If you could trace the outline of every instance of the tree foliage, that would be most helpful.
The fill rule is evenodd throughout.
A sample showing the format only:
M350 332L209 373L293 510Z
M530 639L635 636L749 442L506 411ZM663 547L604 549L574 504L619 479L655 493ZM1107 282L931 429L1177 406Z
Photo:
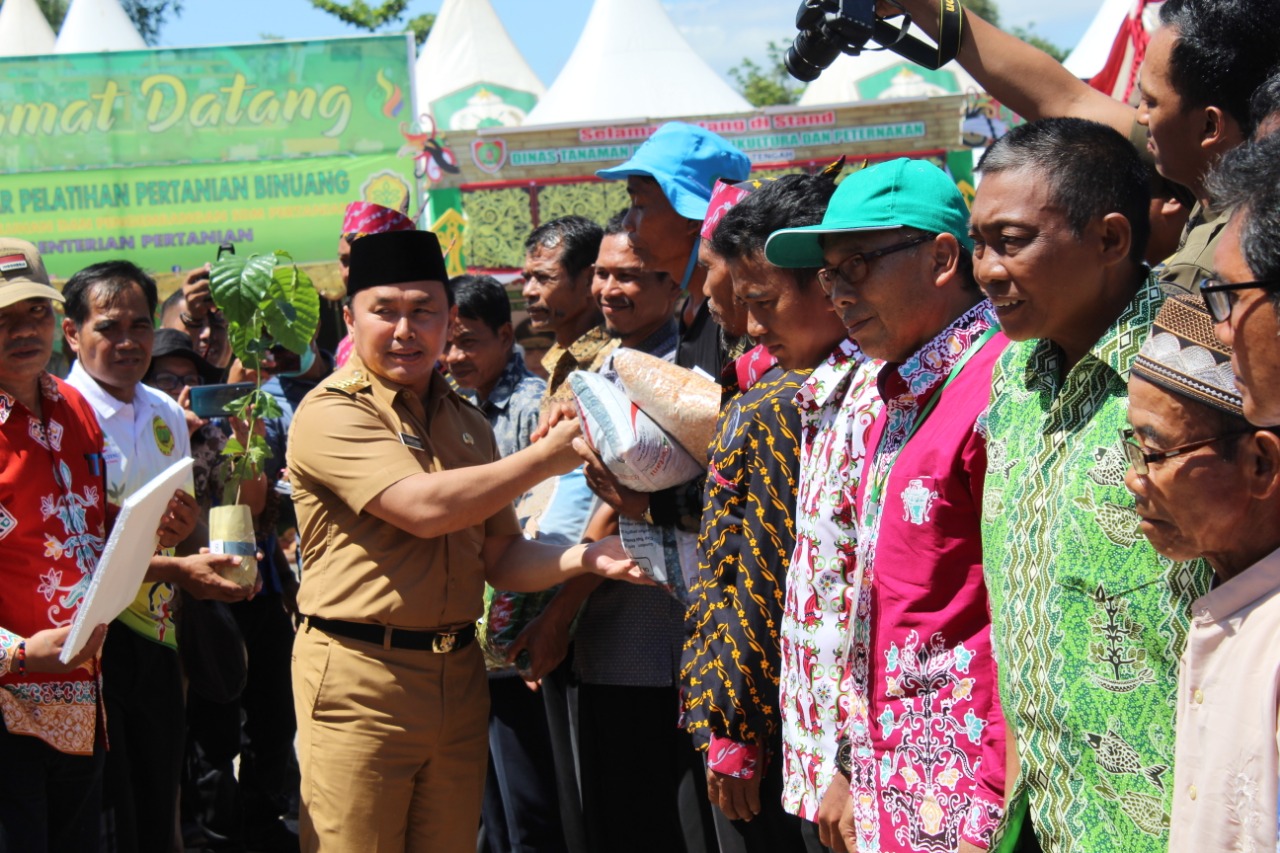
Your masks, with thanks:
M787 71L783 59L790 42L773 41L768 44L766 51L767 57L764 67L749 58L744 58L739 65L729 69L728 73L745 99L754 106L787 105L796 104L803 90L803 85L798 84Z
M363 0L351 0L345 3L334 0L309 0L314 7L334 16L348 25L374 33L385 26L397 24L403 17L409 0L386 0L377 6L373 6ZM416 16L404 22L405 30L412 32L418 45L422 45L434 23L435 15L429 13Z
M60 30L69 6L70 0L36 0L39 7L55 33Z
M131 20L145 42L149 45L157 44L161 30L171 14L175 16L182 14L182 0L122 0L122 7ZM56 33L61 27L70 4L70 0L36 0L37 4Z

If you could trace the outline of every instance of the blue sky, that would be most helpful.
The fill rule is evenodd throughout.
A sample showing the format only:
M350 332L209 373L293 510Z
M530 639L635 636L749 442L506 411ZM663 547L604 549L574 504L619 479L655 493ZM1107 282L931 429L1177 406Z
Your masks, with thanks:
M264 33L292 39L359 34L335 18L313 8L307 0L185 0L183 14L166 25L160 42L166 47L254 42ZM715 70L723 74L746 57L763 60L766 44L772 40L793 38L797 0L663 0L663 5L691 44ZM590 10L591 0L490 0L516 44L545 85L551 85L575 45ZM1087 27L1102 0L1067 0L1051 5L1040 0L999 0L1005 26L1034 25L1039 33L1064 46L1073 46ZM410 0L408 16L437 11L442 0Z

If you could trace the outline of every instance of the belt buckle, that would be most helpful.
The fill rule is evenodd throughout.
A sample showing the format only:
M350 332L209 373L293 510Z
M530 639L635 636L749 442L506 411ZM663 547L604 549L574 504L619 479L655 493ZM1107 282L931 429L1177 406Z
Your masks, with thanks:
M438 654L453 652L457 644L458 634L455 632L451 633L437 633L432 639L431 651Z

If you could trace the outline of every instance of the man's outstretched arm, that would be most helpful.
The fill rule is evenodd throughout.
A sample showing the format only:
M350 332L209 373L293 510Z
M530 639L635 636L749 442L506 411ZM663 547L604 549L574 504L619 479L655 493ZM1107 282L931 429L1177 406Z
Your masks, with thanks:
M961 45L957 60L989 94L1029 121L1049 117L1079 117L1101 122L1128 136L1136 116L1134 109L1092 88L1076 77L1054 58L1024 41L996 27L966 8ZM898 0L911 17L913 26L918 26L931 38L938 38L939 0ZM877 11L885 17L898 14L898 9L882 1Z

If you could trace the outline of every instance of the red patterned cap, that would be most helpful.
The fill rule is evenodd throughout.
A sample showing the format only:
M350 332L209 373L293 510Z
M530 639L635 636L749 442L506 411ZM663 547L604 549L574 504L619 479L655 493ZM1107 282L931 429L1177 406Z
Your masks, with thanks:
M774 181L776 176L733 182L719 180L715 183L700 233L702 238L711 240L720 222L731 209L748 195L761 187L764 183Z
M402 213L378 204L360 201L355 201L347 206L344 217L341 234L348 235L365 236L371 234L411 230L415 230L415 223Z

